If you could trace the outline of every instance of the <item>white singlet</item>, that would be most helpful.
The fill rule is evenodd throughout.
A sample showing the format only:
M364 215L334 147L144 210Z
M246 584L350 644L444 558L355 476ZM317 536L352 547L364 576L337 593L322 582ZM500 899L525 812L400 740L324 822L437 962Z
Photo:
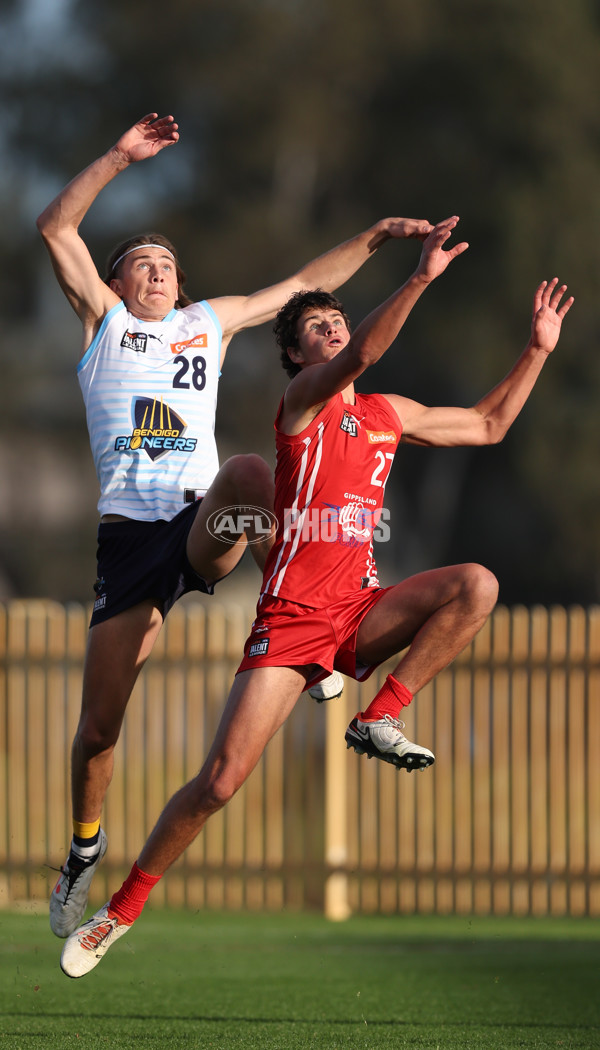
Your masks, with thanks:
M114 513L138 520L169 520L184 508L184 489L196 490L196 497L205 494L219 467L214 431L222 333L218 318L206 301L170 311L162 321L141 321L128 312L121 302L106 314L99 330L80 362L77 371L84 399L91 447L101 491L98 507L100 514Z

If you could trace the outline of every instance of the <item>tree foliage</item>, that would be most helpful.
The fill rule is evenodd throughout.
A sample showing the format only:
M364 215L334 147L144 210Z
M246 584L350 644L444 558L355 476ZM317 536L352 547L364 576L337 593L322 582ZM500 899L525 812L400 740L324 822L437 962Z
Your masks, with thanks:
M134 0L107 0L101 5L64 0L35 22L38 4L4 5L0 75L8 116L2 151L0 247L6 260L1 306L8 333L7 369L15 392L29 387L19 354L23 333L35 331L37 376L56 382L57 360L67 403L79 394L67 368L73 329L52 299L49 268L34 230L35 215L65 182L114 141L122 129L150 109L177 115L182 141L154 163L129 171L111 184L91 211L83 230L100 265L115 241L141 228L162 228L178 245L189 275L189 290L198 297L252 290L296 269L302 262L387 214L416 215L434 221L456 212L470 248L416 308L396 346L363 384L364 389L396 390L427 402L473 403L506 372L527 339L533 290L541 279L559 275L577 297L559 345L520 418L500 449L427 451L407 449L398 456L389 491L396 543L378 555L393 577L451 560L481 559L499 575L503 601L596 601L600 593L600 449L597 281L600 261L598 193L600 41L597 6L587 0L385 0L201 0L171 0L168 10ZM255 448L272 459L271 421L283 384L267 327L236 337L224 381L218 420L222 452ZM356 321L403 280L416 261L416 246L387 244L342 293ZM71 408L64 422L50 411L46 441L84 423ZM28 24L31 44L24 61L13 43ZM16 395L13 413L32 411L29 401ZM23 574L18 585L27 591L35 585Z

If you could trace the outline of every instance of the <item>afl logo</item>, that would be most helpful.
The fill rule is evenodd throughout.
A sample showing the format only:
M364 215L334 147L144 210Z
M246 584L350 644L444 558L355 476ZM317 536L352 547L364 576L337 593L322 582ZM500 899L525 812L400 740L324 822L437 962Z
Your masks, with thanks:
M248 544L259 543L275 532L277 527L277 518L273 513L262 508L252 506L244 507L231 506L214 512L209 517L206 524L207 529L211 536L228 544L234 545L245 533Z

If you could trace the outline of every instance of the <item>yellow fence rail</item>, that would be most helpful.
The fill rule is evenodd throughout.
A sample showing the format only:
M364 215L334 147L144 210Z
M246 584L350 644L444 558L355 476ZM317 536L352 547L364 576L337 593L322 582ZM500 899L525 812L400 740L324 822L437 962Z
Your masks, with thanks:
M220 909L322 908L334 919L356 912L600 916L600 608L498 608L470 648L421 693L406 713L408 736L434 749L437 764L425 772L409 775L345 750L344 729L354 713L367 702L389 669L385 667L361 688L348 679L342 699L319 707L305 693L245 786L225 810L210 820L205 831L153 892L153 904ZM31 600L0 605L0 906L46 899L70 840L69 751L79 712L81 678L89 609ZM127 872L167 798L197 771L214 733L253 614L253 608L205 600L179 603L172 611L138 683L128 709L103 817L110 848L93 885L92 903L103 903Z

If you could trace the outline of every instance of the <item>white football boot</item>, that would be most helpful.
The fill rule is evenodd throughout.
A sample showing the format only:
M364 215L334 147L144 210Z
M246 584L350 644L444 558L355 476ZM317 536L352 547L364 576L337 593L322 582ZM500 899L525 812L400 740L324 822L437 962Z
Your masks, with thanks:
M344 686L344 680L341 674L334 670L329 676L307 690L310 696L319 703L329 700L337 698L341 696Z
M64 973L71 978L80 978L97 966L111 945L131 928L131 924L120 923L117 918L108 916L108 902L66 940L61 956L60 965Z
M435 762L435 755L428 749L409 741L401 731L405 723L386 714L384 718L376 721L362 721L358 715L353 718L345 734L347 748L353 748L357 754L367 754L369 758L375 757L408 771L425 769Z

